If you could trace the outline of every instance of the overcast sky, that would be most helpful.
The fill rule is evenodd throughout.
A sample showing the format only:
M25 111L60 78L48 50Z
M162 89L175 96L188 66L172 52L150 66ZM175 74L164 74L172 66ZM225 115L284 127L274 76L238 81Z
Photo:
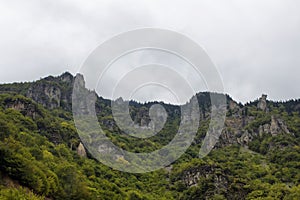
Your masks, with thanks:
M185 34L204 47L207 53L217 66L223 80L226 93L230 94L235 100L243 102L256 99L263 93L267 93L270 99L277 100L283 100L300 97L299 87L300 83L300 1L292 0L199 0L180 1L174 0L145 1L141 0L104 0L100 1L68 0L55 1L51 0L8 0L10 1L0 0L0 82L28 81L35 80L48 75L58 75L65 71L76 73L89 54L100 44L114 35L128 30L145 27L152 27L170 29Z

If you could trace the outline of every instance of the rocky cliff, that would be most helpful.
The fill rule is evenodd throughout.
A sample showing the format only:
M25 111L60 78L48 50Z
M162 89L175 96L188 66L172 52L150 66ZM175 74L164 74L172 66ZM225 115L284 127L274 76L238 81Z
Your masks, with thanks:
M198 158L199 150L207 132L211 116L211 111L216 108L211 105L211 95L224 95L205 92L196 94L199 103L200 115L200 126L196 137L191 147L182 157L179 162L165 168L171 181L165 184L170 185L180 192L185 191L187 196L195 192L197 197L205 195L202 199L214 199L215 195L220 197L225 195L227 199L244 199L250 191L247 181L254 179L264 180L271 184L279 180L291 187L291 178L296 179L298 175L293 170L287 171L290 164L299 168L297 157L298 158L300 131L300 100L293 100L282 102L275 102L267 99L267 94L257 100L246 104L242 104L235 101L228 95L225 96L227 101L226 107L227 111L224 128L215 146L214 141L207 146L214 146L214 149L205 162ZM158 116L159 121L166 121L165 125L159 133L150 139L136 139L128 135L118 127L112 115L111 101L98 96L95 92L85 89L85 82L82 75L74 76L68 72L56 77L50 76L35 82L25 83L19 83L0 85L0 97L1 105L0 109L2 116L13 116L10 125L16 123L25 123L17 126L31 127L37 135L41 135L51 143L51 148L58 148L53 154L59 156L65 155L68 160L71 156L67 151L72 151L80 156L89 158L89 152L84 146L84 142L79 138L72 119L72 93L74 87L81 88L84 95L78 99L83 104L73 109L74 112L90 111L85 104L95 104L95 109L99 122L106 133L115 144L128 151L137 152L151 152L162 147L171 141L178 130L181 120L189 121L196 112L189 109L189 115L182 115L180 106L166 104L159 102L140 103L133 101L128 101L132 127L140 126L145 129L154 129L156 124L150 121L152 115ZM9 130L5 121L0 121L1 131ZM115 150L104 145L97 151L104 152ZM151 105L160 104L164 109L151 110ZM126 157L122 155L116 155L116 159L126 162ZM44 156L39 152L33 152L40 159ZM114 103L125 103L121 98ZM24 117L24 122L20 120L14 120L19 117ZM284 167L277 170L278 163ZM250 170L256 171L250 174L246 174ZM15 137L23 137L23 133ZM252 168L247 169L250 162ZM198 161L189 163L193 159ZM67 149L61 148L65 145ZM76 76L78 81L75 83ZM241 155L245 157L238 158Z
M274 135L283 134L292 134L284 120L278 115L271 112L273 107L282 107L290 113L295 112L300 113L300 105L299 100L284 102L272 102L267 100L267 95L263 95L258 100L245 105L238 103L226 94L227 104L227 115L224 128L221 135L220 140L216 146L219 147L236 144L246 146L256 137L266 134ZM18 83L16 88L14 84L0 85L0 92L6 92L8 91L20 93L49 109L55 109L60 108L68 111L72 111L72 94L75 77L71 74L67 72L57 77L50 76L35 82L29 83ZM141 104L133 101L129 102L130 108L130 112L132 119L135 124L146 128L151 126L149 112L150 107L156 102ZM97 98L95 107L99 116L103 115L101 123L111 131L119 131L114 119L106 116L111 115L110 105L110 101L97 96L95 92L87 91L87 94L93 94ZM197 94L199 104L201 121L209 121L211 110L210 93L205 92ZM8 106L22 111L33 117L37 114L33 105L27 105L17 100L10 102ZM173 120L180 117L180 107L159 102L166 110L169 120ZM83 75L77 74L77 87L85 87ZM201 142L203 136L196 142ZM22 91L15 90L20 87ZM163 116L163 113L156 114ZM186 117L184 115L182 119Z

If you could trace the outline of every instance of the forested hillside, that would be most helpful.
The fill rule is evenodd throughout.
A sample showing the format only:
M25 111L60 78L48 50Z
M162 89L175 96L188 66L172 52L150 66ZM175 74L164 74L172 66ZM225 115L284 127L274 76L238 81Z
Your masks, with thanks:
M0 85L0 199L92 199L150 199L239 199L275 199L296 200L300 199L300 99L281 102L269 101L266 95L245 105L236 102L227 94L227 115L224 128L218 143L210 154L202 159L199 158L199 151L209 125L211 105L209 92L197 93L201 113L200 120L200 127L192 145L181 158L171 165L158 171L142 174L134 174L117 171L110 168L95 160L81 142L75 127L72 114L72 92L74 77L69 73L65 73L58 77L50 76L35 82L6 84ZM114 144L126 150L133 152L150 152L160 148L170 142L177 131L180 123L180 107L160 102L152 102L143 104L133 101L129 102L131 117L136 124L147 127L149 123L149 108L155 103L159 103L166 109L168 116L165 126L157 135L148 139L136 139L125 134L117 126L112 116L111 101L98 96L95 106L99 122ZM84 82L82 75L76 75L81 77L83 86Z

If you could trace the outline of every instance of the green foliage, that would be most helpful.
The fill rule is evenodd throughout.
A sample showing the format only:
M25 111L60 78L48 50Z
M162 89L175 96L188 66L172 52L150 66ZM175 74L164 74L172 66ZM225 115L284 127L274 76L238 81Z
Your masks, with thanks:
M250 103L243 112L243 116L250 116L250 120L243 128L250 132L256 133L259 126L270 123L272 115L278 115L283 118L292 134L279 134L275 136L268 134L256 135L249 144L250 149L235 145L215 149L204 159L198 159L199 148L209 125L209 120L202 120L200 128L193 144L182 157L168 168L145 174L131 174L115 171L89 157L81 158L76 153L76 149L80 141L72 119L72 114L66 109L58 108L49 110L21 95L1 94L0 99L0 172L17 182L18 187L12 187L5 182L4 178L0 178L0 199L42 199L46 197L52 199L126 199L130 200L137 199L234 199L300 199L300 146L299 138L300 124L299 114L292 102L270 105L268 114L259 110ZM98 116L99 120L108 136L116 145L133 152L149 152L160 148L171 141L180 124L180 113L172 114L172 110L177 110L177 106L167 105L166 109L170 116L163 130L153 138L141 140L132 138L120 131L113 120L108 102L103 99L97 101L96 107L102 111ZM130 114L140 123L141 118L147 113L152 103L141 105L135 102L131 102ZM209 108L209 94L197 96L202 102L202 115L207 117L207 112ZM28 86L18 89L17 85L0 86L3 90L9 88L19 92ZM53 84L64 91L68 91L68 85ZM186 177L195 177L192 187ZM31 110L15 107L16 103L23 105ZM237 114L232 112L227 116L232 117Z
M44 200L45 198L41 196L36 195L33 193L21 187L19 188L6 188L0 187L0 199L3 200Z

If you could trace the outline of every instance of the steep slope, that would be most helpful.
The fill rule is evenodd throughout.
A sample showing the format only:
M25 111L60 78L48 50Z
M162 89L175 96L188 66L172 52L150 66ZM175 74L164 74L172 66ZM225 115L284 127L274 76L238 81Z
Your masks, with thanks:
M278 199L300 199L300 193L300 138L300 100L294 100L283 102L276 102L268 101L265 95L253 102L243 105L236 102L227 95L227 117L225 123L225 127L215 148L205 159L198 159L199 150L208 128L211 106L209 92L197 93L200 111L200 128L192 146L188 150L180 159L165 169L145 174L131 174L115 171L95 161L81 143L73 122L71 110L72 106L71 97L75 77L68 72L58 77L48 77L35 82L27 83L19 83L0 85L0 162L1 178L0 195L2 199L16 198L16 195L23 195L25 199L30 199L31 194L22 188L16 189L5 182L5 177L10 177L24 187L29 188L36 194L36 198L45 197L52 199L257 199L261 198ZM135 139L130 137L118 128L112 116L110 101L97 96L96 109L99 121L113 142L124 149L134 152L150 152L159 148L171 141L178 128L180 121L180 107L159 102L152 102L144 104L130 101L130 114L135 124L147 127L150 121L149 110L154 103L159 103L166 109L168 116L165 126L157 135L148 139Z

